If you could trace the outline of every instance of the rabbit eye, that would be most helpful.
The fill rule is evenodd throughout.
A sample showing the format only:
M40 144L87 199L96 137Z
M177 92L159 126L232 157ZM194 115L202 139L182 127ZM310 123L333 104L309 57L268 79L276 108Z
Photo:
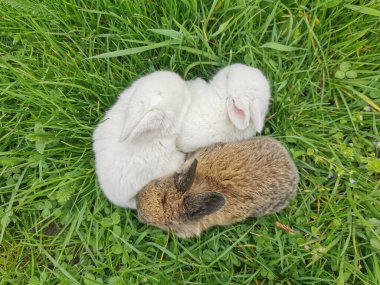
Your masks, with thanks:
M163 197L162 195L161 203L164 208L166 207L167 203L167 192L164 192Z

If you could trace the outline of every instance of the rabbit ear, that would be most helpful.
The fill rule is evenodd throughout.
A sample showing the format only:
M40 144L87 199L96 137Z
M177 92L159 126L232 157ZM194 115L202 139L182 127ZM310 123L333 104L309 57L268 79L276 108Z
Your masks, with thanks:
M264 125L265 116L265 112L263 115L262 108L262 107L259 100L254 100L250 107L251 114L251 118L255 127L256 131L256 132L261 133L263 129Z
M135 141L137 139L144 138L144 140L148 140L158 136L170 133L172 129L172 125L163 112L159 110L151 110L144 114L145 115L141 118L137 116L132 116L136 114L129 114L129 116L126 116L120 137L120 141L124 141L128 139L131 141Z
M184 207L186 216L188 220L192 221L197 220L205 216L213 213L219 210L225 205L226 201L225 197L221 194L216 192L206 192L189 196L184 199Z
M238 129L242 130L248 127L250 118L249 115L249 102L243 98L239 98L235 99L231 98L227 98L227 109L229 117L232 122Z
M193 183L195 176L197 166L198 162L196 158L194 160L188 169L181 173L176 174L175 177L175 181L174 181L176 189L181 192L184 192L190 189Z

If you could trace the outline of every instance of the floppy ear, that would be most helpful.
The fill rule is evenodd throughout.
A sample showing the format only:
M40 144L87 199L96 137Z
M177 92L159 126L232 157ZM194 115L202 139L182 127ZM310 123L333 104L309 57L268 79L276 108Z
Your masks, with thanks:
M194 181L197 166L198 162L196 158L194 160L188 169L181 173L177 173L174 178L175 179L174 181L176 189L181 192L184 192L190 189Z
M265 114L263 114L262 106L261 105L259 100L254 100L250 107L251 113L251 118L255 127L256 131L256 132L261 133L263 129L264 126Z
M196 194L185 198L183 204L184 202L185 213L188 219L188 220L192 221L197 220L205 216L213 213L217 211L222 208L226 204L226 200L222 194L215 192L206 192L204 193Z
M249 101L243 98L239 98L235 99L231 98L227 98L227 109L229 117L232 122L238 129L242 130L248 127L250 118L249 115Z
M161 110L157 110L153 109L144 114L142 117L135 114L136 112L127 113L125 116L121 134L120 135L120 142L124 141L128 139L133 142L138 139L150 140L161 135L167 134L172 131L172 125L165 115Z

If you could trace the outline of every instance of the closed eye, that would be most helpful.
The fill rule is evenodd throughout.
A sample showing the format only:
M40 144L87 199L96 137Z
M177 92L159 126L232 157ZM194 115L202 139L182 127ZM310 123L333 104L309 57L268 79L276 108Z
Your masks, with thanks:
M161 203L164 209L165 209L167 202L167 192L164 192L162 199L161 198Z

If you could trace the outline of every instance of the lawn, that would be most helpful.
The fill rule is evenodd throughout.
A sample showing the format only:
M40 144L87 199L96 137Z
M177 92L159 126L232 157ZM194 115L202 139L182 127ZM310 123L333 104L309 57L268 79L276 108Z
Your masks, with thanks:
M375 0L285 1L266 0L248 1L183 1L39 0L0 0L0 284L299 284L380 284L380 2ZM299 169L301 179L297 196L287 208L279 213L230 226L213 228L196 238L184 240L139 222L135 212L112 206L101 193L95 175L91 136L94 128L122 90L142 75L161 69L176 71L187 80L197 77L210 78L220 67L238 61L260 68L270 78L273 96L263 135L275 136L289 149Z

